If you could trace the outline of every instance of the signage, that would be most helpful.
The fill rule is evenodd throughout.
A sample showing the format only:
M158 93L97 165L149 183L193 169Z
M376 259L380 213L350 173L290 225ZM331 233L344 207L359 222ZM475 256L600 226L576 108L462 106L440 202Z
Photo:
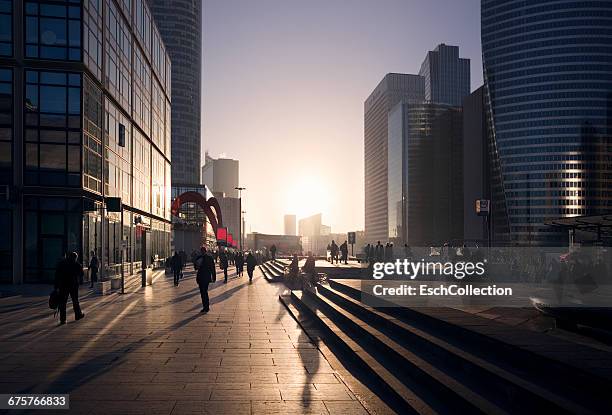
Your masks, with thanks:
M356 242L356 232L348 232L348 244L355 244Z
M217 231L217 240L220 241L226 241L227 237L227 229L222 227L219 227Z
M488 216L490 212L490 200L482 199L480 199L475 201L476 205L476 214L479 216Z

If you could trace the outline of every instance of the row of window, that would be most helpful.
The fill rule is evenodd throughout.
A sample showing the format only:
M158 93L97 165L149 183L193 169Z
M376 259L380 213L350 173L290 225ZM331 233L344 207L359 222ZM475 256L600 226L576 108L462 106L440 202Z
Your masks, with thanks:
M612 56L600 54L586 55L584 51L581 51L572 56L563 55L546 58L542 58L541 55L537 55L538 59L521 60L505 59L501 62L490 62L490 65L495 69L492 74L500 74L524 68L532 68L542 66L549 66L555 64L578 62L584 63L589 62L594 62L601 63L612 62ZM612 48L608 48L607 53L612 53Z
M612 106L612 91L602 91L584 90L586 91L565 92L549 93L545 94L525 95L516 97L500 99L496 99L496 113L501 114L505 112L512 112L522 110L550 107L554 105L557 107L570 107L579 104L585 105L592 102L596 102L601 105L603 103L597 101L605 100L607 105ZM534 104L527 104L510 106L516 104L525 102L529 102ZM586 102L584 98L590 99ZM551 102L541 102L543 101L553 101Z
M589 206L608 205L608 202L612 202L612 199L600 199L602 200L594 199L560 199L556 198L540 199L529 198L527 199L510 199L506 201L508 206L517 207L544 206Z
M508 156L520 154L530 154L551 153L570 152L583 153L581 154L590 153L595 154L595 158L599 154L612 154L612 146L607 147L604 145L596 146L584 144L586 145L575 144L571 146L534 146L499 150L499 154L502 156Z
M499 99L507 99L508 97L519 96L523 96L526 94L542 92L549 92L570 90L577 91L604 91L612 89L612 83L608 82L583 82L577 81L570 83L550 83L525 87L508 88L500 90L490 88L490 96L492 101L495 102Z
M500 131L496 132L497 142L499 148L520 145L538 144L561 143L576 143L576 136L582 136L587 130L591 136L598 134L605 135L608 130L608 119L596 119L598 120L589 119L587 124L566 128L556 128L534 129L519 131ZM526 139L516 139L520 137L530 137Z
M509 2L506 0L499 0L492 2L487 2L484 0L482 7L482 25L485 27L515 18L524 17L531 14L542 13L559 10L570 10L594 8L599 8L604 9L609 8L609 4L606 0L594 1L577 1L573 2L554 0L538 0L537 4L531 0L515 1ZM552 6L548 3L557 3Z
M12 126L13 118L13 77L12 70L8 69L0 69L0 184L7 184L12 182L12 148L13 130Z
M54 59L76 61L81 61L81 5L47 3L28 1L25 5L26 24L25 53L26 57L31 58Z
M532 77L541 74L553 74L567 72L577 72L581 73L592 72L601 72L608 73L612 70L612 65L587 64L583 65L573 65L553 66L549 66L525 69L516 70L509 72L505 72L502 74L498 74L494 72L495 74L490 76L491 80L500 81L512 79L516 82L518 81L514 78L521 78Z
M610 183L603 181L593 181L589 180L588 182L576 181L556 181L538 182L534 181L520 182L515 182L509 181L504 184L504 186L507 190L516 189L530 189L528 190L536 189L567 188L569 189L588 188L592 189L600 187L606 189L610 187Z
M502 170L505 173L515 172L532 171L568 170L591 170L589 169L598 170L608 170L612 171L612 165L589 163L563 163L559 164L524 165L522 164L511 166L503 166Z
M596 118L586 115L589 117L584 119L568 118L562 118L540 119L529 121L507 123L502 127L505 131L509 130L528 129L532 131L528 134L524 134L527 136L536 134L532 129L535 127L551 126L570 125L580 125L584 128L592 128L593 125L599 125L603 126L607 125L608 119L607 117ZM503 123L495 121L498 129L500 129ZM593 134L592 130L588 130L589 134ZM579 134L582 134L586 131L582 130Z
M495 120L498 125L519 120L547 118L577 117L583 118L590 117L596 117L605 118L609 116L611 111L603 105L603 109L598 109L595 107L588 109L581 109L561 110L551 111L529 112L500 116L496 116ZM574 123L579 123L584 122L581 120L574 120Z
M504 89L510 89L513 94L517 93L516 89L523 85L571 81L587 81L591 80L598 81L612 81L612 74L608 72L604 72L600 73L585 73L549 75L533 77L510 81L500 82L495 84L495 90L500 91ZM572 84L567 85L573 87L567 89L579 89L579 86ZM489 79L490 82L495 82L494 77Z
M579 27L608 27L612 23L612 19L601 19L605 15L600 15L591 16L592 18L583 20L577 19L578 15L571 16L572 19L551 21L549 15L549 19L543 19L548 23L530 24L526 24L523 22L515 22L508 26L514 29L502 30L500 26L495 31L490 31L488 35L484 35L482 38L483 43L488 44L495 44L495 41L502 41L500 39L513 38L517 35L531 32L562 28ZM589 14L595 14L593 11ZM611 15L612 13L607 13Z
M549 48L541 50L536 50L518 51L514 54L496 58L489 56L487 58L488 65L502 71L506 70L507 66L518 65L524 61L536 59L541 59L546 56L553 56L553 59L559 59L566 55L570 59L582 55L586 57L590 55L600 56L612 53L612 47L607 46L603 45L593 45L577 47L557 46L552 46Z
M574 10L567 12L557 12L533 15L529 17L523 16L519 19L509 21L507 20L503 23L497 23L493 26L488 26L482 30L482 36L488 40L491 35L512 27L521 26L528 26L540 22L546 21L567 19L584 18L595 18L612 17L612 12L607 10L591 10ZM517 33L516 31L512 31L512 33Z
M600 198L612 198L612 191L608 190L594 190L590 189L588 190L539 190L517 191L511 191L506 193L506 197L511 198L520 198L543 197L577 197Z
M522 208L518 209L508 209L509 214L512 215L511 220L513 222L519 219L516 215L537 215L544 216L543 220L548 217L559 217L563 215L584 215L586 211L585 209L575 208L537 208L527 209Z
M533 51L537 50L543 54L544 54L553 48L557 48L561 45L567 47L582 45L586 47L590 47L594 45L606 45L609 41L609 37L602 37L586 36L584 37L564 37L550 40L530 42L511 46L496 50L493 50L489 48L483 49L485 60L500 58L503 56L532 50Z

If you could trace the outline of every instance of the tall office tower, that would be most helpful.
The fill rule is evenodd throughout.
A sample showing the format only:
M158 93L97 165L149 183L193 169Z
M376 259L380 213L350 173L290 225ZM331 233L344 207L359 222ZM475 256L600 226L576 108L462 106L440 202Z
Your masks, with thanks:
M293 236L297 234L296 227L296 215L285 215L284 218L284 234Z
M205 163L202 167L202 184L206 185L215 192L220 192L224 193L226 197L230 197L239 198L239 191L235 188L239 186L239 161L233 159L221 158L215 159L206 154L205 157Z
M397 244L407 243L412 246L430 246L463 239L463 187L462 182L463 160L463 150L462 112L460 108L446 105L426 103L411 103L399 102L388 114L388 161L389 165L388 184L388 239Z
M429 51L421 67L419 74L425 78L425 99L429 102L454 106L461 106L464 98L470 94L470 59L459 58L459 47L440 44L433 51Z
M172 172L172 185L200 185L201 147L201 86L202 64L202 1L186 0L149 0L152 12L168 51L173 65L172 78L172 157L174 161ZM135 0L139 2L144 0Z
M127 281L143 267L149 265L151 257L166 258L170 253L170 131L171 103L169 89L171 73L170 61L146 3L111 0L95 2L17 0L0 2L0 32L9 34L0 39L0 189L8 190L8 197L0 200L0 225L5 233L12 233L0 247L0 282L52 282L57 261L66 251L76 251L84 264L88 263L91 251L97 252L102 276L110 278L124 272ZM122 203L114 203L108 198L120 198Z
M464 240L471 242L476 242L482 245L488 240L488 229L485 217L476 215L476 200L491 200L491 185L490 181L489 148L488 144L489 134L488 125L486 121L484 87L480 87L464 100L463 107L463 164L463 192L464 196L463 207Z
M492 142L499 167L499 179L502 184L504 207L507 214L511 240L522 245L552 245L565 243L558 230L544 226L545 219L610 213L612 204L609 179L612 175L610 144L608 103L612 85L610 59L612 52L612 37L606 36L610 30L612 2L571 2L558 0L504 1L483 0L481 6L483 58L487 105L492 128Z
M364 103L364 159L365 181L365 227L366 237L369 242L383 241L388 239L388 212L387 185L388 163L387 140L388 128L387 119L389 111L401 100L408 102L422 102L424 98L424 78L417 75L390 73L385 76Z

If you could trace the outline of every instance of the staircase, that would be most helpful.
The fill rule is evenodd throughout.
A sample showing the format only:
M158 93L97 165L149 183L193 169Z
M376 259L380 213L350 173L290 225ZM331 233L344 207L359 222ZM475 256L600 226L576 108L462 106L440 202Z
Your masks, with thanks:
M277 260L271 260L266 262L265 262L259 266L264 276L268 282L282 282L284 274L284 267L285 265L281 262Z
M372 308L361 302L361 293L358 289L331 279L330 285L318 285L318 293L295 291L281 299L292 313L303 312L317 322L325 335L323 339L332 341L338 357L355 364L359 371L366 374L362 380L395 410L400 413L523 414L608 413L612 407L610 380L500 341L498 337L482 335L482 330L470 330L441 318L435 318L416 309ZM545 335L511 327L513 333L519 330L526 340L531 335ZM438 309L442 316L456 310Z

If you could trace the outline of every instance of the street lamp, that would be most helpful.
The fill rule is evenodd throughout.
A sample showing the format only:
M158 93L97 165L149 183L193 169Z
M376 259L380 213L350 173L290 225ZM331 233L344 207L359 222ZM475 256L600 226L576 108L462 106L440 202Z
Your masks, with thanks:
M238 186L234 189L239 191L239 211L240 213L239 220L240 250L243 250L243 246L242 227L242 209L241 196L241 192L247 188Z

